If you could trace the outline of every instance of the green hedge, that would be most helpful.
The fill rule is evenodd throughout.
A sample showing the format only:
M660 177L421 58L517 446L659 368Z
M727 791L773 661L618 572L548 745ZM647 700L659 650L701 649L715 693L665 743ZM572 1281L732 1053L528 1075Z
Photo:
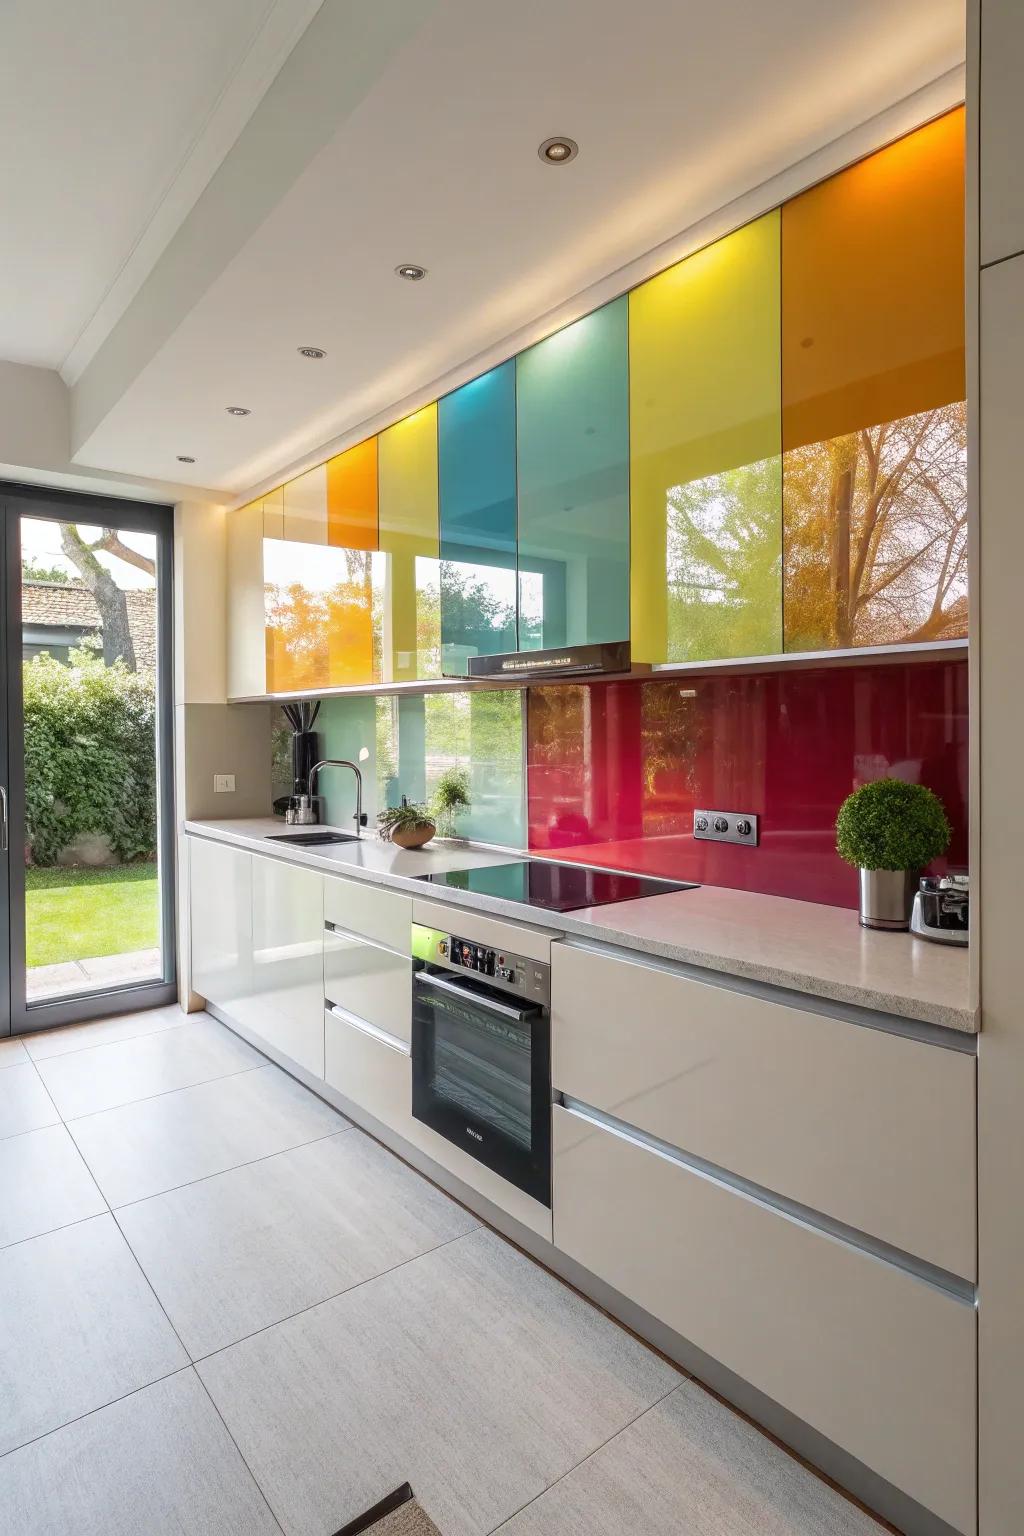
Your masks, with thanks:
M82 833L107 834L113 849L123 861L153 856L156 846L156 810L155 691L152 677L129 672L120 660L110 668L88 651L76 650L68 667L44 653L23 664L27 835L32 862L47 866Z

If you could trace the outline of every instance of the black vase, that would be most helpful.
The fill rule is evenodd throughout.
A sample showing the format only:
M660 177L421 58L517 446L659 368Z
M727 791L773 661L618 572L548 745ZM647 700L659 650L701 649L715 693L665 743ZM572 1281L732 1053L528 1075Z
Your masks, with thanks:
M318 734L314 731L295 731L292 737L292 754L293 794L297 796L307 794L308 790L310 770L319 759Z

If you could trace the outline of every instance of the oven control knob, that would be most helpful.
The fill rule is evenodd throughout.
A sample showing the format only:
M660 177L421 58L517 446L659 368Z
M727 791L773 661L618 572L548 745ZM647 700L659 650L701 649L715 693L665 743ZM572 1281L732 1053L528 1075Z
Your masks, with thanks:
M728 832L729 824L726 818L720 816L715 818L714 825L715 832L722 833Z
M449 947L447 941L442 939L438 944L438 952L442 957L447 956Z

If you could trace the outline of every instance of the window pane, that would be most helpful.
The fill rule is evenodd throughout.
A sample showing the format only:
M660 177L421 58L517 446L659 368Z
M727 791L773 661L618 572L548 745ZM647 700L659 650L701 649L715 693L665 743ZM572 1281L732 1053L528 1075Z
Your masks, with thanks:
M21 518L26 839L25 918L28 1004L163 978L157 822L157 541L155 535L32 518Z

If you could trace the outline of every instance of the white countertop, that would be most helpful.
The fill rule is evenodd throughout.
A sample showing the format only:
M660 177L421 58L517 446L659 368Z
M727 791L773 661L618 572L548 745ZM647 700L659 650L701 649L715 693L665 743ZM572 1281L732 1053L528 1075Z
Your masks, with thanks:
M864 930L852 910L710 886L567 913L555 913L494 897L423 885L416 876L448 870L499 865L522 855L441 842L420 850L403 850L368 835L356 841L303 849L268 840L268 834L287 831L277 817L184 822L184 831L330 872L353 875L435 900L489 912L580 937L951 1029L963 1033L976 1033L979 1021L970 1001L969 963L966 949L923 941L908 934Z

